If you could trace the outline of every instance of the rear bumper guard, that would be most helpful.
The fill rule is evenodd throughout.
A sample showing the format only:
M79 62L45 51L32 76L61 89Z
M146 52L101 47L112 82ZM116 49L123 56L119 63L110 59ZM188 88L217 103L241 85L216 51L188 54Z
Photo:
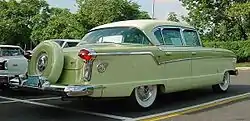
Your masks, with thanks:
M20 80L20 78L18 83L11 83L8 85L14 86L12 87L17 88L23 90L28 90L41 91L47 93L52 94L69 97L77 97L88 96L93 94L95 89L102 88L101 86L82 85L67 86L55 85L50 84L48 81L43 80L39 78L38 83L34 85L29 85L27 82L31 80Z
M229 71L230 75L235 75L236 77L239 73L239 70L238 69L234 69L234 70Z

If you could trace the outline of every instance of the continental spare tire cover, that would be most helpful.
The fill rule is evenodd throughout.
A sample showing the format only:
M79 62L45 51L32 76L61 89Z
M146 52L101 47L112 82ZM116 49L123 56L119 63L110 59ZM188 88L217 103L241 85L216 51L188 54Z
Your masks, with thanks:
M53 41L47 40L42 42L39 45L34 48L31 60L30 60L28 68L28 75L40 75L46 78L51 83L56 83L60 76L63 68L64 62L64 56L62 48L61 49L60 45Z

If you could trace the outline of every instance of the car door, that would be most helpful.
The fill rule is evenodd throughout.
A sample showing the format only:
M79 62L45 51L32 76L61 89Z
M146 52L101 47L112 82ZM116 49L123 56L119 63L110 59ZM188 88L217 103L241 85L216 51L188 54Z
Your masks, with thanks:
M188 79L192 76L191 69L191 60L192 54L191 56L191 51L189 51L187 47L184 46L184 42L181 31L182 29L178 27L160 27L155 30L154 33L155 36L161 45L159 47L160 50L165 52L165 56L161 56L161 61L165 66L166 73L167 77L167 82L166 82L168 87L167 90L170 91L184 90L185 89L190 88L189 83L190 85L190 80Z
M185 39L186 46L188 46L192 52L192 73L193 79L196 82L197 86L209 85L215 83L211 81L216 79L211 79L214 78L215 78L217 74L217 71L216 66L218 67L220 65L216 65L217 58L213 58L213 55L216 53L211 50L211 49L203 47L202 46L199 36L196 30L190 29L184 29L183 32L183 36Z

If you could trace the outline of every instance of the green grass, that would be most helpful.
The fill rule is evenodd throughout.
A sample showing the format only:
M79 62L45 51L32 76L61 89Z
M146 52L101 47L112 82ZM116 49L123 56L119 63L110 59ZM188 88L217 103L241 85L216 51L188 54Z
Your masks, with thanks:
M237 62L236 67L250 67L250 62L246 62L242 63L238 63Z

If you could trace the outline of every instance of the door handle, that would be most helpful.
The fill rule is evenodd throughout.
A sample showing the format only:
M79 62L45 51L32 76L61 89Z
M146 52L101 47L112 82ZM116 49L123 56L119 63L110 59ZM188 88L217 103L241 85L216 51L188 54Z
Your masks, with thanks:
M13 66L18 66L18 64L13 64Z
M168 56L172 55L172 52L166 52L167 57Z
M196 52L192 52L192 55L196 55L197 53Z

